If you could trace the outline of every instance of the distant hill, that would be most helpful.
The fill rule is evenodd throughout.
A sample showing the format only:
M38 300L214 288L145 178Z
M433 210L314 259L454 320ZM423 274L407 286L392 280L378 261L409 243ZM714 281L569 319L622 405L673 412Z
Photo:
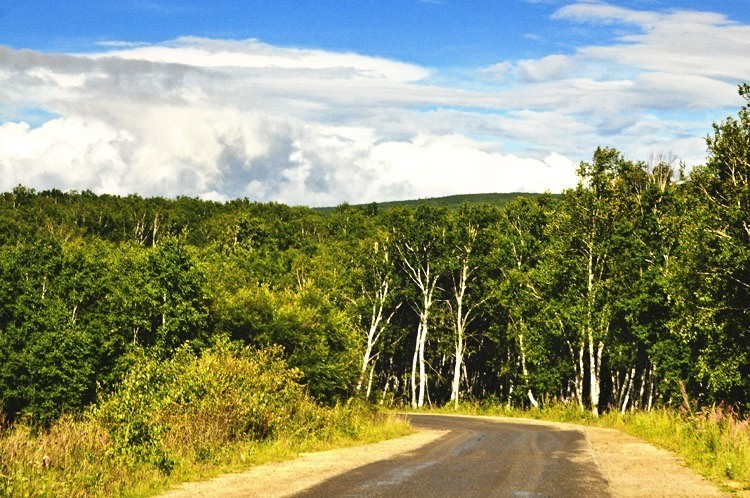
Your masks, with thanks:
M452 210L457 210L463 203L474 204L488 204L502 207L510 201L519 197L533 197L539 195L538 193L527 193L515 192L513 193L496 193L468 194L410 200L381 202L382 203L368 203L351 205L354 207L364 207L373 205L377 206L377 210L386 210L397 207L415 207L424 204L437 207L442 207ZM318 207L313 210L323 213L328 213L333 211L338 207Z

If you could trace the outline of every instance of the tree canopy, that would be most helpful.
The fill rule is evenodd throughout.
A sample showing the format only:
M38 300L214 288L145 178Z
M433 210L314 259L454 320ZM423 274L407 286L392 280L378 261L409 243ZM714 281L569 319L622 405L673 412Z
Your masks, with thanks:
M750 85L741 85L740 92L747 102L736 115L716 124L707 141L707 163L678 177L679 165L669 156L634 162L613 148L596 148L591 161L580 164L578 185L560 195L521 196L501 206L484 203L448 210L426 204L382 210L375 205L343 206L324 212L244 199L221 203L190 199L122 197L85 192L35 191L20 185L0 197L0 408L12 421L24 416L46 425L64 412L76 412L113 389L145 352L162 361L227 340L251 347L277 346L312 395L329 404L357 395L381 402L418 406L490 398L513 404L573 403L593 411L721 402L750 410L750 120Z

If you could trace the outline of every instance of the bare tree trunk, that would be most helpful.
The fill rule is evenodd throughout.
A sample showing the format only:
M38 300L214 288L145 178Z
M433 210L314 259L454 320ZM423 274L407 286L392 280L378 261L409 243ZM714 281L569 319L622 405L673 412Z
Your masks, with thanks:
M158 242L159 217L158 213L156 213L154 219L153 223L152 238L152 247L156 246Z
M366 399L370 398L373 379L375 368L375 364L374 361L370 368L369 376L367 385L366 394Z
M467 289L474 269L471 265L471 259L475 241L478 235L478 229L470 221L467 226L466 238L457 249L457 258L460 263L460 272L457 280L453 275L453 296L456 307L454 315L454 330L455 360L451 396L454 406L458 407L460 399L460 386L461 370L466 367L463 362L466 344L466 330L472 320L472 313L481 302L466 306Z
M135 224L133 230L134 239L137 244L143 245L146 239L145 231L146 225L145 218L147 217L145 211L140 220L136 219Z
M167 317L166 312L166 304L168 299L168 295L166 289L163 294L163 297L164 309L162 313L162 330L166 330Z
M455 335L454 341L455 349L455 359L452 385L451 400L456 408L458 407L460 394L460 378L464 352L464 336L467 316L464 316L463 307L463 303L469 274L468 261L464 260L462 265L460 278L458 284L454 290L454 296L456 303L456 308L454 329Z
M416 341L412 364L411 377L411 402L412 408L417 408L417 386L416 382L417 370L417 366L419 355L420 346L422 331L422 321L420 318L420 323L418 328Z
M376 291L372 306L369 326L366 339L366 346L363 355L360 377L357 386L358 392L363 385L372 356L374 348L380 337L383 326L387 325L392 317L393 313L384 319L383 316L386 301L390 292L388 279L384 277L380 284L380 288Z
M594 344L593 331L589 327L588 336L589 364L590 386L590 399L592 412L594 416L599 417L599 411L598 407L600 399L601 385L600 373L601 371L601 360L604 348L604 344L600 341L595 349Z
M655 380L656 366L652 365L649 377L649 394L647 408L647 412L652 410L654 394L655 394Z
M419 390L417 406L420 407L424 406L427 376L426 372L425 353L425 349L427 334L427 317L428 319L427 310L429 309L429 305L425 305L425 312L423 315L422 332L419 343L419 375L420 379L419 386Z
M580 409L584 411L584 402L583 398L584 388L584 353L585 349L583 343L578 347L577 351L574 351L572 343L570 341L566 341L569 349L574 370L575 379L573 380L574 395L578 404Z
M638 396L636 401L634 405L636 410L641 408L644 397L645 388L646 384L647 368L642 369L642 374L640 378L640 386Z
M521 360L522 371L524 379L524 383L528 385L529 376L526 361L526 356L524 340L524 330L525 326L522 320L521 323L521 332L518 337L519 341L519 345ZM527 394L529 399L533 407L538 408L539 404L535 398L532 389L528 388Z
M634 366L629 373L625 375L627 380L626 385L624 388L624 397L621 408L621 412L623 415L626 411L630 398L630 394L633 383L633 380L636 374L636 370Z
M453 374L452 386L451 401L454 402L454 406L457 408L459 404L459 395L461 371L463 364L463 337L457 337L455 345L455 362Z
M589 357L589 389L591 408L593 415L599 417L599 411L598 406L600 401L601 387L601 362L604 349L604 342L600 339L596 341L594 335L594 315L595 297L594 280L595 276L594 269L593 243L590 243L588 248L587 283L587 293L586 298L587 304L586 335ZM602 338L609 327L608 311L604 310L600 310L601 315L599 327L598 326Z

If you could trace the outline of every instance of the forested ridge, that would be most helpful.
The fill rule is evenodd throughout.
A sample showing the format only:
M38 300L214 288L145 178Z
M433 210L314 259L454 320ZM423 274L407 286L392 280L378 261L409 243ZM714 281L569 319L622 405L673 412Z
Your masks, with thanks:
M742 85L739 91L748 102L736 115L716 124L707 141L707 162L685 174L669 156L634 162L613 149L600 148L579 168L580 184L558 196L519 197L503 207L468 203L455 211L427 205L379 210L376 205L340 206L328 214L306 208L238 200L221 204L189 198L168 199L96 195L90 192L37 191L20 186L0 196L0 407L10 422L24 417L46 426L64 412L76 413L116 387L140 353L162 360L229 340L254 348L279 345L288 364L299 369L310 394L328 404L362 395L379 403L415 406L489 400L516 405L570 403L594 412L671 405L691 410L700 405L723 403L750 410L750 86Z

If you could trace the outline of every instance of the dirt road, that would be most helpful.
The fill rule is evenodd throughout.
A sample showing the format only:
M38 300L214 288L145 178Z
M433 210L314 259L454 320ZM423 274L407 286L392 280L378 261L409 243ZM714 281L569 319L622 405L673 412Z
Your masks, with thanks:
M431 415L408 415L413 425L423 431L406 438L360 447L305 455L299 460L258 467L246 473L229 475L208 482L188 484L168 494L173 497L244 496L512 496L723 496L714 486L686 469L671 455L617 431L517 419Z

